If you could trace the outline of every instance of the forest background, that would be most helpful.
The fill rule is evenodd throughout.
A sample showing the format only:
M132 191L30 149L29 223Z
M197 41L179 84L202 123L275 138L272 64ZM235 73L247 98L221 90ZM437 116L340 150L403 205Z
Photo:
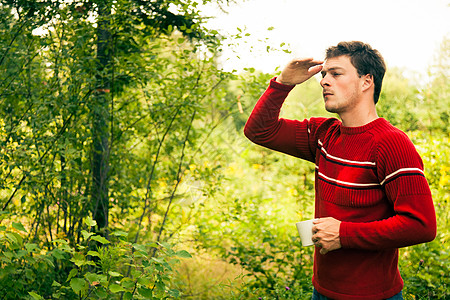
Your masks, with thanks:
M250 66L242 72L224 72L217 61L228 42L215 31L205 28L195 1L88 0L82 1L50 1L2 0L0 6L0 240L0 299L309 299L311 295L312 248L301 247L294 223L313 216L314 165L253 145L243 136L242 129L252 108L274 74L263 73ZM450 184L449 113L449 39L444 39L429 72L430 81L419 83L404 77L399 69L388 69L377 113L408 134L422 156L438 215L438 234L433 242L400 249L400 269L405 282L405 299L449 299L449 188ZM319 83L314 78L291 92L282 111L284 117L301 119L311 116L331 116L323 110ZM231 40L235 44L250 33L240 30ZM277 47L267 47L267 51L289 51L284 44ZM219 6L229 2L217 0Z

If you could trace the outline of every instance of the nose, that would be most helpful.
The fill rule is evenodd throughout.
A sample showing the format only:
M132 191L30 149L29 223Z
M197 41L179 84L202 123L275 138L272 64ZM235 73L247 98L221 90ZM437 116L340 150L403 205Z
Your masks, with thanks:
M322 87L329 86L330 86L329 79L328 81L328 76L326 75L321 79L320 84Z

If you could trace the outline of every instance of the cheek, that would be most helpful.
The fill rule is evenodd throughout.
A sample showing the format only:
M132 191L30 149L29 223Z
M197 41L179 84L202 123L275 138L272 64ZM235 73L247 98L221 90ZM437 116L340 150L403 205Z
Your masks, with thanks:
M351 97L358 93L359 86L358 85L358 84L352 81L347 81L349 82L341 82L339 85L339 90L341 91L341 95L347 97Z

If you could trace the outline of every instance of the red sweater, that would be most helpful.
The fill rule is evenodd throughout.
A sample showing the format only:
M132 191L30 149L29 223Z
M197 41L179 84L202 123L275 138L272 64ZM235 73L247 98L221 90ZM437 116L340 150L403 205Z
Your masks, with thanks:
M301 121L278 118L281 106L292 87L283 85L272 80L269 87L257 103L245 126L244 133L254 143L313 162L316 166L315 181L315 218L332 217L342 221L339 234L342 248L323 255L316 249L314 257L314 266L313 285L321 294L334 299L383 299L391 297L402 290L403 282L398 269L398 248L434 240L436 233L436 218L430 190L423 171L423 163L414 146L406 135L382 118L360 127L344 127L338 119L317 118Z

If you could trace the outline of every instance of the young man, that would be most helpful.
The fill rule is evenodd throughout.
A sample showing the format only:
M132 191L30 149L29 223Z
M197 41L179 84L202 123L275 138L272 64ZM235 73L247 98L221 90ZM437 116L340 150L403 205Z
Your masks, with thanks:
M398 248L434 240L436 233L436 218L430 190L423 171L423 163L414 146L407 136L384 119L378 117L375 106L379 97L385 70L385 63L378 51L361 42L342 42L326 51L326 62L312 59L299 59L291 61L277 78L272 79L268 88L258 101L245 126L244 133L254 143L313 162L316 166L315 181L315 224L313 228L313 239L315 246L313 283L314 289L313 299L402 299L403 282L398 269ZM332 118L313 118L302 121L279 118L280 109L287 95L294 86L307 80L319 72L323 75L321 83L326 110L339 114L340 120Z

